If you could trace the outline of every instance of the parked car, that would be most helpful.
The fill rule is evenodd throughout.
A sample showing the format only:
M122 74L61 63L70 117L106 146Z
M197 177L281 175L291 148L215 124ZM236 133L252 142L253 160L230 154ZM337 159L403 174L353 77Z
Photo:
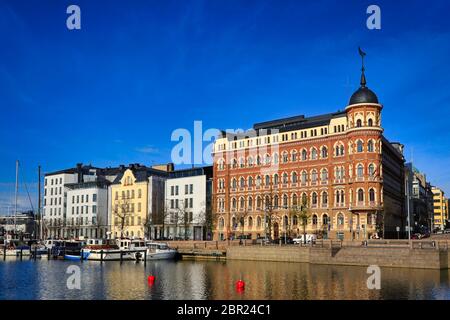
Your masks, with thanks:
M306 234L306 243L309 244L312 242L313 243L315 243L317 239L317 236L313 234ZM293 242L296 244L305 243L305 240L304 235L301 235L297 238L293 239Z

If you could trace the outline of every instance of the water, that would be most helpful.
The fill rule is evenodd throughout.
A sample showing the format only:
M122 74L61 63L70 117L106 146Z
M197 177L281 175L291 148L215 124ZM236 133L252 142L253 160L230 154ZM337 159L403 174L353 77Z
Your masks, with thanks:
M366 268L345 266L332 266L289 263L234 261L223 262L207 261L166 261L148 262L145 269L143 263L129 262L106 262L102 264L94 261L80 262L45 260L38 261L28 260L8 259L0 262L0 299L180 299L297 299L301 300L312 299L450 299L450 290L449 271L388 268L381 268L381 290L369 290L366 285L367 277ZM81 289L67 289L66 283L69 276L66 271L70 265L78 265L81 271ZM235 291L235 282L241 278L246 281L246 289L242 294ZM152 287L147 284L147 276L151 274L157 279Z

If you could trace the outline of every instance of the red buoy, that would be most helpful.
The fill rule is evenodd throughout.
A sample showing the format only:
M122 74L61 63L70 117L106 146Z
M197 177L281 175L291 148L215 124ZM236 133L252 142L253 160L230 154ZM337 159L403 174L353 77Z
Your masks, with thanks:
M149 275L147 279L148 280L148 284L153 284L155 280L155 276L151 275Z
M238 280L236 283L236 289L239 291L243 291L245 288L245 282L242 280Z

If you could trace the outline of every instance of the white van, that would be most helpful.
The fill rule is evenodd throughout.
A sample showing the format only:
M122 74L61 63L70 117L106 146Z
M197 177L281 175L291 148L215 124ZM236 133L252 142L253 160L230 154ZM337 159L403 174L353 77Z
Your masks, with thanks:
M306 234L306 243L309 244L312 242L313 243L315 243L317 239L317 236L313 234ZM296 244L305 243L304 239L304 235L302 234L297 238L293 239L293 242Z

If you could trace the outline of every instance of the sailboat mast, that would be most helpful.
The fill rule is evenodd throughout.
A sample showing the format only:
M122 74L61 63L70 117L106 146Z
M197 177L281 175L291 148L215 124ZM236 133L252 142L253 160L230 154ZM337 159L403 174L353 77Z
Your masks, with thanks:
M39 164L38 169L38 208L39 226L39 239L42 240L42 226L41 207L41 167Z
M16 160L16 176L15 193L15 202L14 219L14 231L16 234L16 220L17 212L18 194L18 176L19 162L20 161Z

